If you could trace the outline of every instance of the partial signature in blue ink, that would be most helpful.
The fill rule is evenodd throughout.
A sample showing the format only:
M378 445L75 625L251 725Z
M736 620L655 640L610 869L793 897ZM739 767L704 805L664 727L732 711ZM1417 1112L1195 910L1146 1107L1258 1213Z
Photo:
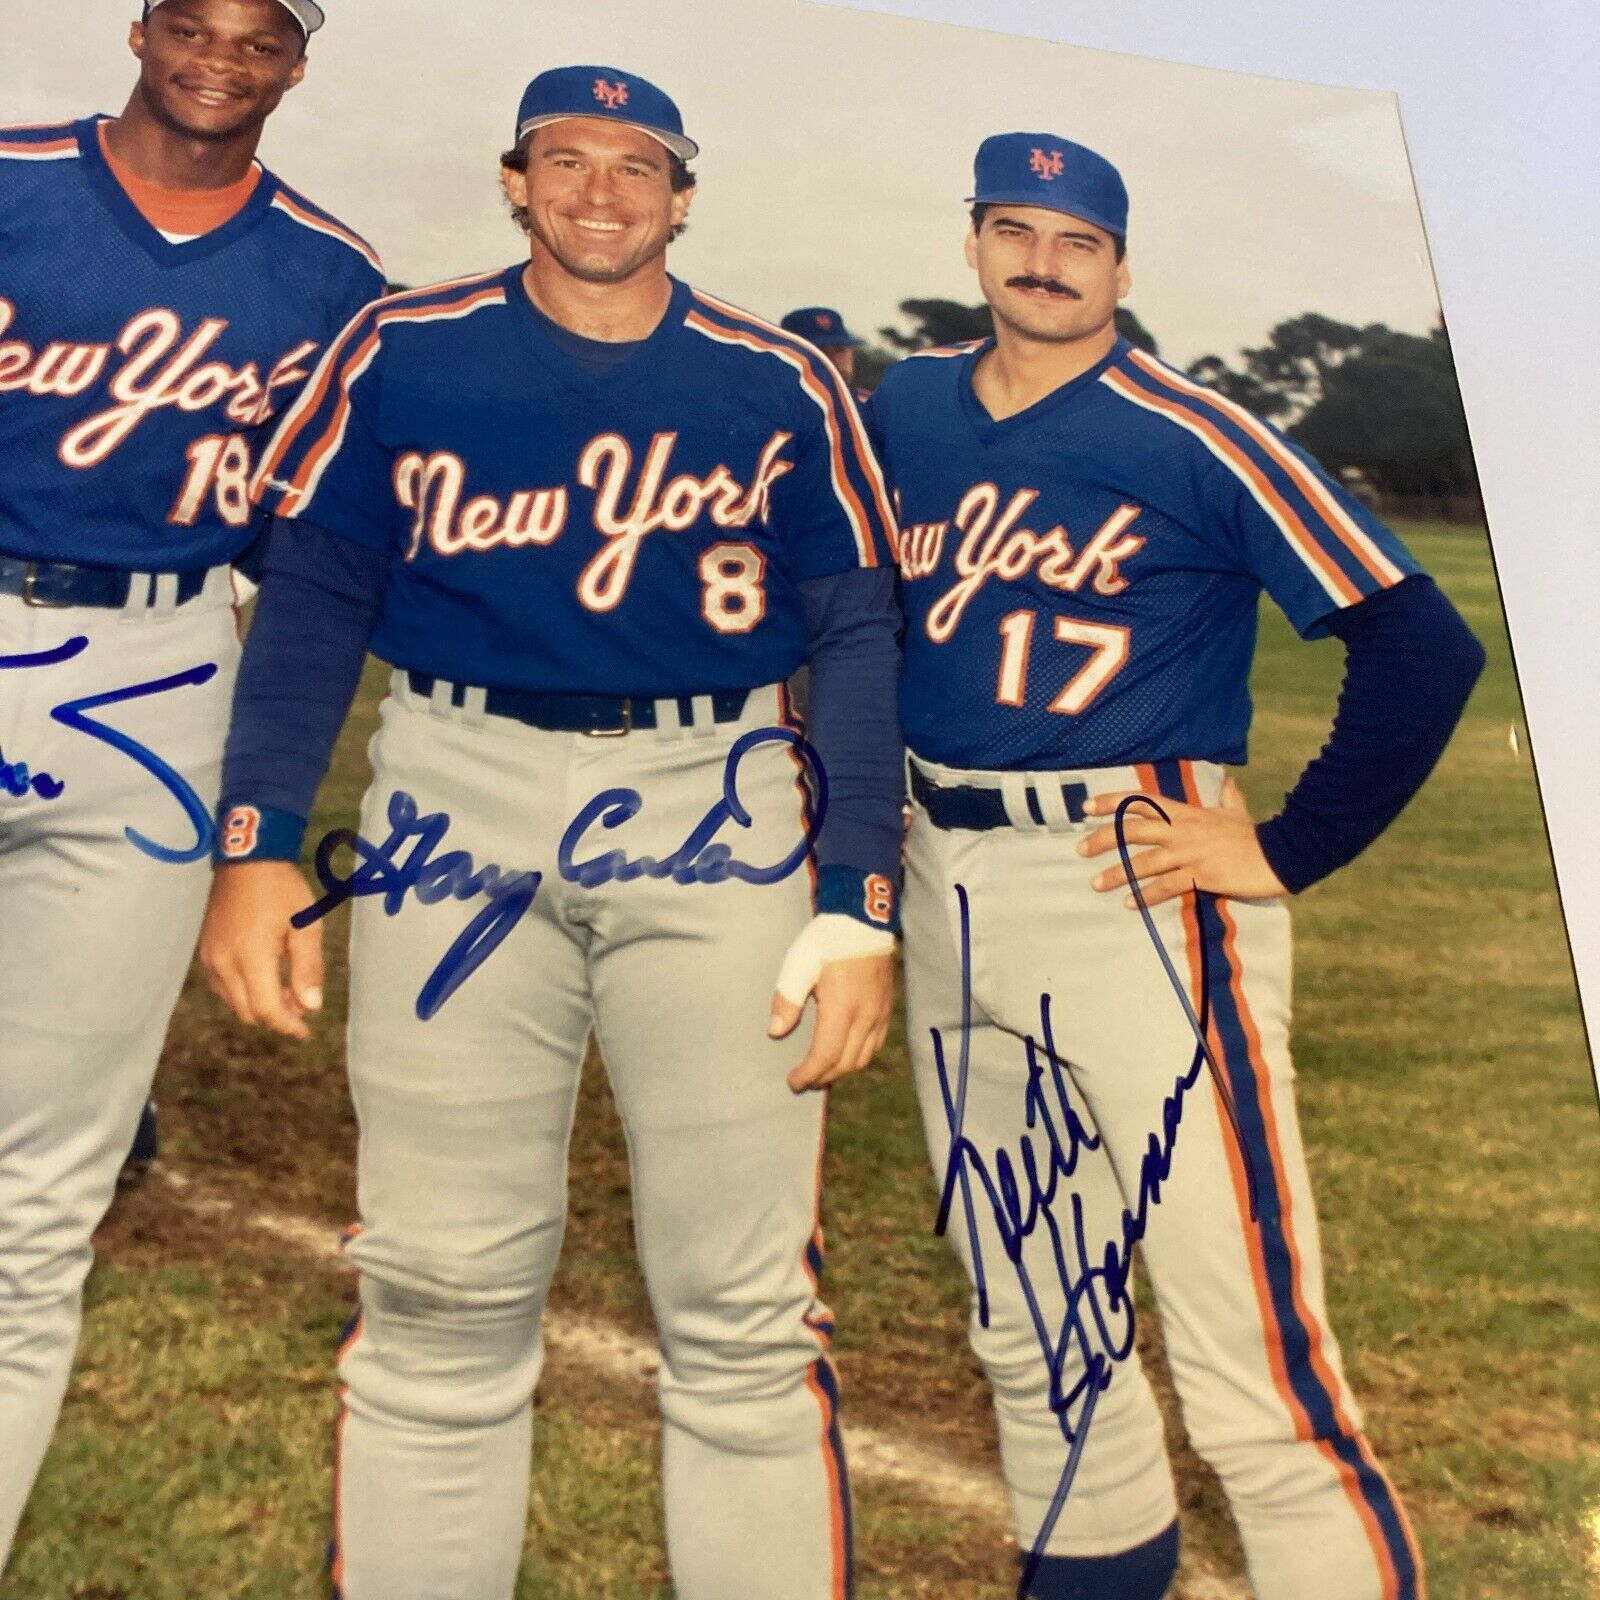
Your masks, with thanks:
M8 762L0 748L0 792L15 798L24 798L31 794L43 800L50 801L57 799L65 792L65 784L46 771L32 772L26 762Z
M641 878L667 879L681 886L721 883L732 879L756 885L772 885L790 876L803 865L819 833L827 810L827 779L817 752L801 735L785 727L769 726L744 732L731 746L725 763L721 798L712 805L677 849L664 858L630 858L620 848L580 861L577 854L591 828L618 829L637 816L645 804L639 790L621 787L604 790L578 812L559 843L557 866L562 880L587 888ZM789 744L812 776L814 800L807 826L797 844L779 862L759 867L735 857L732 846L716 837L729 824L748 831L754 820L738 794L740 764L755 749L768 744Z
M1210 992L1205 940L1200 942L1198 1014L1157 930L1131 866L1124 831L1125 812L1142 804L1167 821L1166 812L1149 796L1130 796L1115 815L1119 852L1149 937L1190 1024L1197 1045L1163 1102L1160 1128L1151 1132L1140 1164L1136 1200L1122 1214L1118 1239L1090 1243L1080 1197L1069 1191L1065 1219L1056 1212L1063 1181L1070 1178L1083 1151L1099 1149L1101 1141L1073 1106L1064 1064L1055 1049L1050 995L1040 996L1040 1040L1027 1039L1026 1126L1015 1158L1003 1148L988 1158L963 1134L970 1058L972 998L971 915L968 889L957 884L962 982L961 1031L953 1083L940 1030L932 1030L934 1057L951 1145L943 1181L935 1231L945 1233L959 1197L971 1255L980 1320L989 1323L987 1272L976 1220L975 1184L993 1215L1007 1259L1019 1282L1050 1377L1050 1404L1069 1452L1050 1506L1026 1556L1017 1593L1024 1600L1072 1489L1099 1396L1135 1347L1135 1312L1131 1283L1134 1249L1147 1232L1152 1211L1171 1172L1186 1099L1208 1065L1231 1120L1231 1094L1207 1043ZM1046 1238L1066 1305L1060 1326L1049 1327L1023 1254L1027 1241L1037 1234ZM1069 1388L1064 1387L1064 1371L1074 1353L1082 1372ZM1255 1185L1245 1153L1251 1212L1255 1216Z
M424 984L415 1005L420 1019L429 1021L459 987L502 944L533 903L543 876L539 872L507 871L491 862L478 869L469 851L456 850L434 855L452 825L445 812L422 814L415 798L397 789L388 803L389 838L373 845L353 829L332 829L318 844L314 866L325 895L291 919L296 927L308 927L354 897L381 896L386 915L397 916L410 895L426 906L450 899L464 903L483 895L488 901L455 939ZM347 846L355 853L356 864L351 872L341 876L333 861L339 850Z
M731 746L724 766L721 798L711 806L680 847L664 858L630 858L619 849L585 860L577 859L579 847L590 828L618 829L640 813L645 802L637 789L606 789L582 808L564 833L558 849L558 868L563 880L586 888L649 877L686 885L737 881L766 885L782 880L803 866L826 809L826 780L814 749L796 733L778 726L743 733ZM436 855L452 823L446 812L422 813L414 796L397 789L388 802L389 838L376 845L351 829L333 829L319 842L313 866L325 894L291 919L296 927L308 927L351 899L380 895L386 915L397 916L410 896L423 904L488 898L432 971L416 1001L417 1017L428 1021L510 934L534 902L543 876L538 871L508 871L492 863L478 868L469 852L458 850ZM750 750L767 743L791 744L814 776L815 805L801 842L776 864L759 866L740 861L716 835L727 825L749 829L753 819L737 793L739 768ZM341 874L333 859L347 846L357 859L350 873Z
M28 795L38 795L39 800L58 800L68 791L65 783L42 770L32 773L25 762L7 762L4 750L0 750L0 794L8 794L15 800L21 800Z
M32 794L45 801L58 799L65 791L65 783L44 770L33 772L26 761L9 762L5 759L4 752L0 750L0 792L15 798L24 798ZM73 659L88 647L87 637L77 636L48 651L17 655L0 655L0 670L17 670L52 666Z
M204 684L216 676L217 666L207 663L179 673L58 704L50 714L55 721L115 749L151 774L178 802L196 835L194 844L177 847L163 846L130 826L123 831L134 846L157 861L183 865L209 856L214 840L214 825L208 807L184 777L153 751L130 736L89 715L105 708ZM31 791L45 800L60 798L66 782L46 773L31 773L25 762L7 763L0 757L0 786L17 798ZM87 636L74 636L52 650L25 655L0 656L0 670L48 667L74 659L90 647Z

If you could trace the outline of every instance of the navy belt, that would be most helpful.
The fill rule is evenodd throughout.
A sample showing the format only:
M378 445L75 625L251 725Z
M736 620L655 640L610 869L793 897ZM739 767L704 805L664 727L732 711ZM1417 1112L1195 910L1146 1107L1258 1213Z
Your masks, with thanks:
M911 790L913 798L923 807L933 825L943 830L984 831L1012 825L1001 790L984 787L939 785L928 779L914 763L911 767ZM1090 795L1087 786L1081 783L1067 783L1059 786L1069 820L1075 824L1086 820L1084 806ZM1043 827L1047 823L1031 785L1027 792L1028 810L1034 821Z
M654 730L658 725L656 697L630 697L509 690L489 687L485 691L484 709L488 714L509 718L546 731L576 732L599 736L622 736L634 730ZM683 728L694 723L693 698L711 698L714 722L720 724L739 719L751 692L747 689L713 691L708 697L661 697L676 700ZM408 670L405 675L412 694L431 698L437 680L433 676ZM456 708L463 707L468 687L454 683L449 703Z
M19 595L27 605L44 608L87 607L118 609L126 605L137 584L149 584L143 598L152 602L157 574L44 561L30 561L0 553L0 592ZM204 568L177 574L177 603L182 604L200 594L205 584L208 571Z

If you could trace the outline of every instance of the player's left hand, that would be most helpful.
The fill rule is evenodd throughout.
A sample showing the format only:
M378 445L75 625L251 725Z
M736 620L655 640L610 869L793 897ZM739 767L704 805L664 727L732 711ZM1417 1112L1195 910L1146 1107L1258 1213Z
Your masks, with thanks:
M1231 776L1226 777L1218 806L1202 807L1153 796L1171 821L1165 822L1147 806L1132 806L1124 815L1122 832L1129 846L1152 846L1129 855L1146 905L1154 906L1196 889L1231 898L1270 899L1288 894L1262 852L1248 806ZM1116 810L1132 791L1094 797L1083 807L1087 816L1113 818L1111 824L1092 833L1078 846L1079 854L1091 857L1117 853ZM1119 858L1109 869L1096 876L1092 885L1098 892L1111 892L1129 883ZM1138 905L1131 892L1123 901L1131 910Z
M815 916L789 948L772 1000L768 1035L775 1039L787 1037L799 1023L808 997L816 996L817 1018L811 1046L804 1060L788 1075L787 1084L794 1093L823 1088L867 1066L885 1042L894 999L894 936L839 913Z

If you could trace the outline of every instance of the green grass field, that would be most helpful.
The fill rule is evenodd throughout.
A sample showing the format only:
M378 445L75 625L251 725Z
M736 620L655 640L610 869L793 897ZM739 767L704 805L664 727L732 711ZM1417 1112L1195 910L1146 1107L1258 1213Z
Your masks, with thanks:
M1474 531L1413 525L1402 532L1486 642L1491 664L1442 767L1403 819L1363 859L1297 901L1296 1055L1303 1117L1321 1209L1331 1308L1374 1442L1408 1505L1428 1559L1433 1600L1575 1600L1600 1592L1600 1127L1527 748L1513 678L1486 545ZM338 1026L343 964L336 961L330 1014L307 1050L246 1033L191 982L160 1072L165 1167L190 1181L183 1190L156 1174L122 1197L102 1233L79 1368L2 1594L9 1600L313 1600L323 1594L334 1343L350 1303L347 1279L241 1220L261 1204L338 1226L352 1216L353 1123L343 1094ZM901 1040L835 1096L828 1175L829 1271L847 1420L899 1432L977 1467L994 1460L987 1395L964 1338L965 1285L931 1227L934 1202ZM661 1548L651 1393L553 1357L539 1400L536 1477L520 1600L660 1600L669 1594ZM865 1483L856 1496L860 1600L1010 1596L1006 1548L979 1515L952 1517L909 1490ZM650 1327L629 1244L625 1155L599 1072L590 1072L573 1144L572 1219L554 1309L603 1316L636 1333ZM1255 758L1243 781L1258 816L1270 809L1324 736L1340 673L1338 645L1305 646L1269 611L1257 663ZM1238 1555L1216 1485L1177 1438L1187 1547L1197 1572L1238 1573ZM312 837L353 811L379 678L372 674ZM1157 1329L1145 1319L1145 1353L1160 1367Z

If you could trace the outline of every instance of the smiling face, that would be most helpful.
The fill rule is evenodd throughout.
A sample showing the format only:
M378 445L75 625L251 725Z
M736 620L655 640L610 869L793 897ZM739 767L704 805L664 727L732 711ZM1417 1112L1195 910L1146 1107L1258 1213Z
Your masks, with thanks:
M525 212L535 257L542 252L573 277L589 283L621 283L650 270L664 271L662 259L672 233L686 218L693 190L673 193L671 156L659 142L639 129L602 119L573 117L535 129L527 153L526 171L502 168L503 180L513 207Z
M275 0L164 0L143 24L133 25L129 46L142 65L137 94L156 123L186 138L218 142L258 136L262 124L290 87L299 83L305 71L304 38L287 10Z
M966 241L966 258L978 273L980 285L998 323L1022 338L1044 343L1068 343L1101 335L1113 324L1117 303L1129 293L1131 281L1126 260L1118 261L1116 237L1091 223L1050 208L996 204L991 205Z

